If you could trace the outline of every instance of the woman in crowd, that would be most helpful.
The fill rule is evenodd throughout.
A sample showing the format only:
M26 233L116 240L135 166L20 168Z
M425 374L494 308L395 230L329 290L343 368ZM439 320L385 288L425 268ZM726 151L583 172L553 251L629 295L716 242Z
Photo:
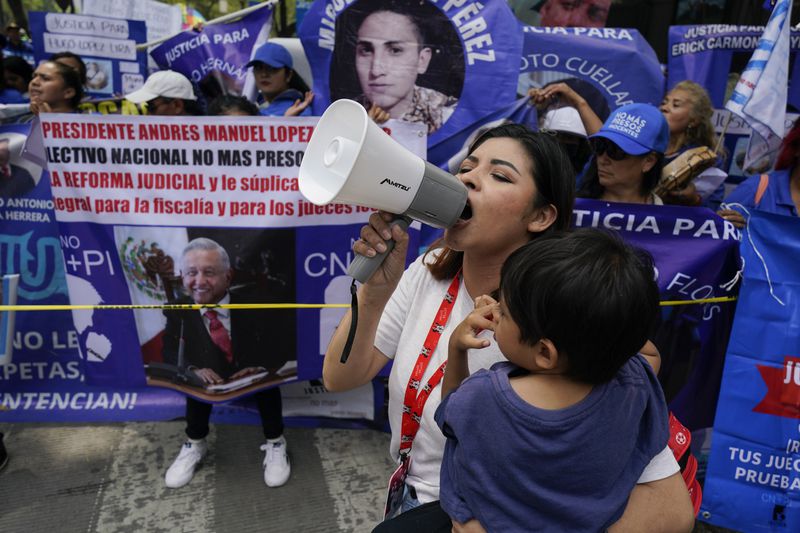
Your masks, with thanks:
M579 189L578 196L616 202L662 205L662 200L652 192L660 178L663 166L664 153L667 148L669 133L667 122L659 110L648 104L629 104L615 109L598 132L590 137L590 144L594 153Z
M707 91L700 85L692 81L685 80L675 85L664 98L660 108L668 123L670 135L664 163L668 164L686 151L693 148L704 147L714 150L717 144L717 139L712 122L713 106ZM709 191L706 199L697 191L708 189L702 186L707 178L701 175L686 187L668 194L664 199L665 203L685 205L702 205L704 202L715 207L722 198L725 187L721 184Z
M0 68L0 104L6 105L11 104L26 104L27 100L23 95L24 90L22 91L10 84L8 80L5 77L5 67ZM7 59L0 57L0 63L4 64ZM20 106L24 109L25 106Z
M725 198L725 204L739 204L749 211L755 209L771 213L797 217L800 209L800 149L800 119L798 119L784 140L773 171L766 174L752 176L742 183ZM737 206L726 207L717 213L740 228L745 226L745 219L743 212L739 211Z
M385 239L393 238L397 244L371 279L360 287L358 295L358 323L347 364L340 363L352 317L348 311L336 330L326 352L323 369L324 386L333 391L347 390L370 382L390 360L394 361L389 380L389 417L392 430L391 453L399 461L410 455L408 475L403 486L402 512L438 499L439 473L445 441L433 418L442 396L438 384L447 356L447 345L451 332L473 309L474 298L497 290L501 266L511 252L538 235L569 228L574 192L571 164L552 136L531 132L522 126L509 124L490 129L475 141L457 174L468 190L468 203L461 221L446 231L439 245L421 257L404 272L408 235L397 226L390 226L391 214L373 213L353 249L358 253L369 257L386 250ZM655 481L643 489L637 488L630 499L632 503L622 520L631 523L666 523L692 519L691 505L671 452L667 448L648 468L648 481ZM493 340L491 346L470 354L471 373L503 359ZM428 325L448 307L452 309L442 325ZM416 390L431 392L422 406ZM667 498L671 504L657 503L652 498ZM655 516L663 512L671 514L668 520ZM380 526L390 532L392 520ZM414 420L419 420L418 430L411 431ZM421 372L418 367L426 361L430 364Z
M53 112L54 113L73 113L78 112L78 107L83 96L83 86L81 82L79 73L74 69L56 61L43 61L35 70L31 81L28 87L31 110L34 114Z
M284 46L268 42L260 47L256 52L253 58L246 66L253 68L253 75L262 100L260 107L260 114L270 116L307 116L311 115L310 105L313 99L313 94L306 84L293 68L292 56Z

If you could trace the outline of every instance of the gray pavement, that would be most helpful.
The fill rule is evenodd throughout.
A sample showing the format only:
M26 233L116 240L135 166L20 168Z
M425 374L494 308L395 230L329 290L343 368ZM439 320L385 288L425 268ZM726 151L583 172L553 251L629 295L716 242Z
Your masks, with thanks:
M210 451L190 484L178 490L164 487L163 474L179 450L183 437L183 421L80 425L54 424L0 424L11 459L0 475L0 532L250 532L367 532L381 519L385 486L392 468L388 453L389 434L368 430L286 428L286 434L292 465L292 475L286 486L267 489L263 480L260 426L214 425L208 439Z

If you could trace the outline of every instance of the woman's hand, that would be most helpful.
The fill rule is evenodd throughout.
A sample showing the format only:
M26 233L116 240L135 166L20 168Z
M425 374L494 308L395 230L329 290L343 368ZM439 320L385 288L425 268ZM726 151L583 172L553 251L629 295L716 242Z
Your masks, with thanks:
M534 103L539 107L545 107L557 101L561 101L573 107L578 108L581 103L585 100L568 85L562 82L552 84L540 89L530 89L528 93Z
M465 523L461 523L454 520L452 520L452 526L451 533L486 533L486 531L477 519L472 519Z
M745 219L743 214L738 211L731 209L721 209L717 211L717 214L725 220L729 221L736 227L740 229L745 227Z
M30 103L30 110L34 115L38 115L42 113L52 113L52 107L47 103L32 99Z
M305 93L303 100L298 99L285 111L284 116L298 116L306 110L313 100L314 96L313 91L309 91Z
M369 219L369 223L361 228L360 239L353 244L353 251L367 257L373 257L388 250L386 241L392 238L395 242L395 246L364 287L386 293L387 298L393 292L405 269L405 261L408 245L408 233L397 225L390 225L391 221L395 219L396 215L382 211L372 213Z
M692 206L699 206L702 202L702 198L699 193L698 193L694 184L690 182L690 183L681 189L670 191L664 194L662 198L665 204Z
M373 120L376 124L380 125L386 122L391 118L389 113L382 108L376 104L372 104L368 110L368 114L369 118Z

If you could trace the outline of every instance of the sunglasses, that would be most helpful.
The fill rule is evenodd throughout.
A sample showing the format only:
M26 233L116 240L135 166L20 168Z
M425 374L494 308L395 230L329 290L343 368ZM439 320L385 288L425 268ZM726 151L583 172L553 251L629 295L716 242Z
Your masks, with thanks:
M596 138L590 139L590 143L592 150L596 156L600 156L604 154L607 154L609 158L615 161L620 161L630 156L630 155L617 145L611 141L601 137L602 138Z

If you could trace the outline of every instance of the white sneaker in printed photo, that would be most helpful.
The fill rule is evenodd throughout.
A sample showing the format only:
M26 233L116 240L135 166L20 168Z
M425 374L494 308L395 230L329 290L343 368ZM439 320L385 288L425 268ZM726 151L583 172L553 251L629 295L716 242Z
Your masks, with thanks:
M269 487L278 487L284 485L288 480L290 476L291 470L289 459L287 453L287 446L285 438L282 436L277 439L270 439L259 448L267 453L263 461L264 475L264 482Z
M168 488L180 488L190 482L197 466L201 461L207 452L207 444L204 438L199 440L187 440L183 445L179 454L167 471L165 477L165 483Z

